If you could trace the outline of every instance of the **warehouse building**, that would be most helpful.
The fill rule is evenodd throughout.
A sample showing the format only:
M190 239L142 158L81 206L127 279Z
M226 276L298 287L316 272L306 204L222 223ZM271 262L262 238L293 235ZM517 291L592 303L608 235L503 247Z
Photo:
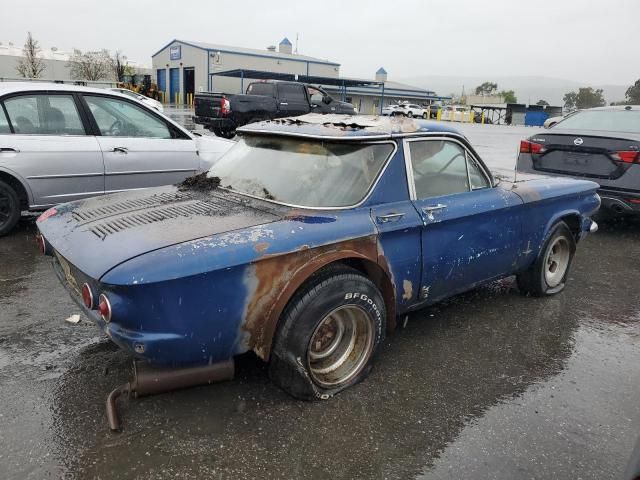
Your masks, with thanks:
M361 113L372 113L379 110L383 105L404 101L426 104L443 98L428 90L388 81L386 72L382 67L372 79L353 79L340 77L340 64L329 60L297 54L289 40L285 37L277 46L270 46L262 50L174 39L152 55L152 68L156 75L159 90L165 92L165 100L169 103L186 103L196 91L213 91L230 93L243 93L248 83L255 80L268 79L296 80L321 85L335 97L353 103Z

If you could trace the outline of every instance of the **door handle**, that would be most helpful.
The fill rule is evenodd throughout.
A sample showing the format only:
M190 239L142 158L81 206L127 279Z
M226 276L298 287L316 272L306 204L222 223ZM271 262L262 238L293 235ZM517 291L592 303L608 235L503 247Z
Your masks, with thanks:
M280 105L286 106L289 104L286 102L281 102Z
M436 220L433 214L433 212L441 210L447 207L443 204L435 204L437 205L433 205L422 207L422 211L426 216L428 220L432 221ZM426 226L426 221L425 224Z
M378 223L386 223L396 221L403 217L406 214L402 213L393 213L389 214L376 216L376 219Z
M18 153L19 151L19 150L14 148L8 147L0 147L0 153Z
M128 149L125 147L114 147L111 151L113 152L117 152L121 153L126 154L128 153Z
M423 207L422 209L423 213L427 214L428 215L435 211L441 210L447 207L446 205L442 204L435 204L437 205L432 205Z

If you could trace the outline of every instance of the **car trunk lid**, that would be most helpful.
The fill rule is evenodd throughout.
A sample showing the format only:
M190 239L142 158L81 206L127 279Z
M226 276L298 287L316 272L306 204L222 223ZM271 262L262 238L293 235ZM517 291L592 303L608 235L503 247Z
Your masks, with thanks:
M142 254L169 246L196 239L273 222L282 218L283 213L278 211L279 207L221 189L204 192L192 191L181 191L171 186L93 198L56 207L57 213L38 222L38 227L48 243L55 249L56 253L90 277L98 279L109 270L125 261Z
M619 138L620 134L609 133L605 132L586 135L582 132L568 130L555 133L543 133L532 136L521 144L521 153L530 153L532 157L533 169L542 172L580 176L596 179L607 179L611 180L619 178L625 174L631 165L638 162L640 149L640 140L628 138Z

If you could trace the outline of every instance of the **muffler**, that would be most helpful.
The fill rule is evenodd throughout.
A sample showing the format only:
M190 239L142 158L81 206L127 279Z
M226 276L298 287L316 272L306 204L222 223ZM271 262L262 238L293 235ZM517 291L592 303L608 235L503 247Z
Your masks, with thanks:
M134 361L133 380L117 387L108 395L106 402L106 413L111 431L120 431L120 424L116 403L118 398L123 394L133 395L135 398L162 393L173 390L214 383L234 379L234 363L233 358L225 361L208 365L180 368L160 368L154 367L143 361Z

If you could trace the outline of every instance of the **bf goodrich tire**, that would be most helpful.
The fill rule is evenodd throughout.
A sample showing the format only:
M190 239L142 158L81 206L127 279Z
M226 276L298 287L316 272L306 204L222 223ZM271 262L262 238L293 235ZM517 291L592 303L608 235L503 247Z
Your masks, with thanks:
M276 336L271 356L269 373L272 381L292 396L305 400L326 399L366 378L371 369L373 360L384 338L386 323L386 311L381 293L373 283L357 271L348 267L331 267L313 276L296 294L284 311Z
M538 258L528 270L517 275L517 283L522 293L540 297L559 293L565 288L566 280L575 252L576 246L574 237L566 223L560 221L553 226L548 233Z
M20 218L21 212L19 197L13 188L8 184L0 180L0 236L4 236L12 230Z

